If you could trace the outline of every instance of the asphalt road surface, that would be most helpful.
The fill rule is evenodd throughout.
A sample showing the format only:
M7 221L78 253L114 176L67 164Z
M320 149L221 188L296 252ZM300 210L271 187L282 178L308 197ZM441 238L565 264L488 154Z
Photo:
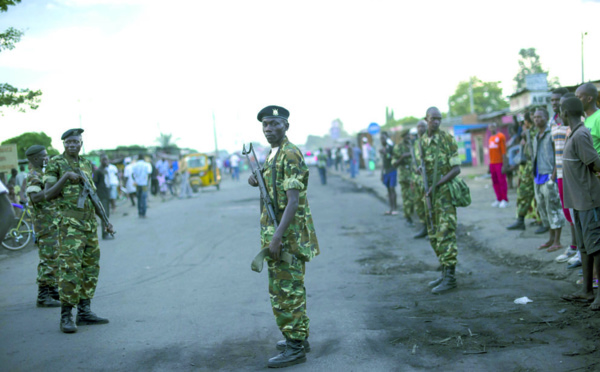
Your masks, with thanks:
M437 261L427 241L412 239L413 230L405 227L402 218L382 215L387 207L368 193L333 176L326 187L319 184L316 169L312 170L309 197L322 254L307 264L308 315L311 319L311 347L307 363L286 369L308 371L571 371L598 370L599 317L581 305L561 302L557 295L575 290L573 283L537 276L520 269L521 262L508 263L471 240L469 227L460 225L458 278L459 288L438 297L429 293L427 282L438 277ZM110 325L81 326L76 334L62 334L59 329L59 309L35 308L37 252L32 248L0 260L0 371L253 371L266 369L267 359L277 354L275 344L281 338L269 305L266 270L259 274L250 270L250 262L259 249L258 189L226 180L219 191L206 189L190 199L162 201L151 197L147 219L138 219L134 208L122 204L112 218L118 235L114 241L101 241L101 274L92 309L99 315L110 319ZM535 295L536 301L522 306L512 302L518 297Z

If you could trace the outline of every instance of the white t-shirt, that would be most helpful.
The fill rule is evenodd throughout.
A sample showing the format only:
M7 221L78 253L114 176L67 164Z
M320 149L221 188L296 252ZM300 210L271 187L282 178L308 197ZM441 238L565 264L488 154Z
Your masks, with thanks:
M0 180L0 194L7 193L8 193L8 190L2 182Z
M233 154L230 158L230 163L231 167L237 167L239 166L240 158L235 154Z
M279 148L280 147L275 147L273 148L272 148L270 153L269 156L269 160L270 160L276 156L274 155L276 155Z
M113 164L109 164L107 168L108 184L111 186L118 186L119 184L118 172L118 168Z

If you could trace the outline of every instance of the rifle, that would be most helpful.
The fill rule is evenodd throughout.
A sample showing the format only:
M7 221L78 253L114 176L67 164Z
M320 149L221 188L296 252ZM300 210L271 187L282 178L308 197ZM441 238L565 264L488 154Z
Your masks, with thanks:
M427 196L428 188L428 184L426 171L425 167L424 156L422 145L420 138L417 140L419 145L419 149L421 158L421 175L423 180L423 184L425 195L426 204L429 216L429 226L431 231L433 231L433 226L432 205L431 196Z
M97 194L92 187L86 175L82 170L78 168L74 171L81 177L83 183L84 189L79 196L77 204L77 208L84 208L86 199L89 196L94 206L96 211L98 211L103 222L105 226L109 226L109 221L104 208ZM112 237L116 231L114 231L110 233Z
M248 160L251 170L254 176L258 182L261 198L261 202L266 208L268 216L270 220L273 224L276 231L278 225L277 218L275 213L273 204L270 197L266 187L265 181L262 174L262 169L254 152L252 143L251 142L247 151L244 143L243 147L242 154L246 156ZM256 168L252 163L249 154L253 154L252 155L256 164Z

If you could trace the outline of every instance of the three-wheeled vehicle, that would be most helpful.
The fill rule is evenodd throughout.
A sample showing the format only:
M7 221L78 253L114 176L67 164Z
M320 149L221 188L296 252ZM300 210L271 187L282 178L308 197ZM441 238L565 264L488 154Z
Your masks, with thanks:
M190 174L189 181L191 187L194 192L198 192L201 187L216 186L218 191L220 188L221 176L220 169L218 168L215 156L202 153L192 153L194 154L189 154L184 157Z

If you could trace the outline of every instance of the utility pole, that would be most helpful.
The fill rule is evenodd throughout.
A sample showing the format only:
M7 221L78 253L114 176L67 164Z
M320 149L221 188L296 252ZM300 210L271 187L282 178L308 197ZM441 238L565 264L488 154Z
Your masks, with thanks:
M469 78L469 90L470 104L471 114L475 113L474 112L474 102L473 93L472 80L473 79Z
M587 32L582 32L581 35L581 73L582 79L581 77L582 83L582 84L585 83L584 76L584 36L588 35L587 34Z

